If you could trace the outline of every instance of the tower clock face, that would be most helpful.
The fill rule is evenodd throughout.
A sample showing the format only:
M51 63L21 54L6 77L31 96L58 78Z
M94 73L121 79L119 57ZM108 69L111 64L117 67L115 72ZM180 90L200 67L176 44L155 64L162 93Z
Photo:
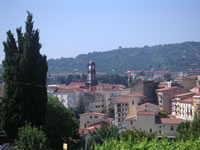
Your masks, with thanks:
M91 70L91 66L89 64L89 70Z

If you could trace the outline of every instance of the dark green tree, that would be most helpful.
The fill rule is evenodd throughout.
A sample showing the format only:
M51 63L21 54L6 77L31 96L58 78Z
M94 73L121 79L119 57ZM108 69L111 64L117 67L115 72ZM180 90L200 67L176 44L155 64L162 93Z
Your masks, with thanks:
M38 127L44 125L45 121L46 109L47 98L46 79L48 67L47 68L46 56L40 54L41 45L39 42L39 30L34 30L33 27L32 14L28 12L26 23L26 29L24 34L21 28L16 29L17 35L17 42L14 36L9 30L7 33L7 41L3 42L4 50L5 54L5 58L3 62L4 70L3 75L3 79L5 82L4 94L2 102L1 115L1 120L2 126L9 138L13 139L17 137L18 128L24 126L25 122L31 122L34 126Z
M79 147L79 141L80 137L78 131L79 127L79 123L78 119L76 119L74 114L71 110L66 108L58 99L53 97L49 97L48 99L47 108L47 113L46 120L45 131L49 140L50 147L55 150L61 150L64 142L68 144L68 148L71 149L75 149Z

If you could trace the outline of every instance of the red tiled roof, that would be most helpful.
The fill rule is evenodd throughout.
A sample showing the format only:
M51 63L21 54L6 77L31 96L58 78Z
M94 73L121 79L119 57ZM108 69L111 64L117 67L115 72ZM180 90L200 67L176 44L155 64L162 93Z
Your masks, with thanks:
M174 119L166 118L162 118L160 119L162 124L179 124L183 122L185 120L176 118Z
M70 86L74 86L85 87L85 82L72 82L68 85Z
M139 111L138 110L137 115L144 115L151 116L155 115L155 112L149 111Z
M200 93L197 93L193 96L200 96Z
M95 112L89 112L85 113L79 115L81 116L90 115L92 115L105 116L105 114L96 112Z
M170 87L166 88L158 89L155 91L160 92L171 90L178 88L179 87Z
M86 135L90 132L88 131L93 132L97 130L95 129L99 129L101 126L102 125L98 124L94 126L93 126L83 129L79 128L79 133L82 135Z
M186 92L188 93L184 93L176 95L177 96L185 96L189 95L190 96L191 94L191 98L195 93L191 92Z
M129 115L131 116L127 116L126 121L135 120L137 119L137 116L135 115Z
M177 100L175 99L171 99L172 102Z
M125 98L120 98L115 100L115 103L128 103L129 100L128 97L123 97Z
M200 85L198 85L193 88L194 89L200 89Z
M59 89L58 88L57 93L73 93L76 92L72 89Z
M132 96L145 97L144 95L138 92L132 92L134 93L130 93L125 96Z
M178 101L181 103L193 103L193 98L189 98L185 99Z

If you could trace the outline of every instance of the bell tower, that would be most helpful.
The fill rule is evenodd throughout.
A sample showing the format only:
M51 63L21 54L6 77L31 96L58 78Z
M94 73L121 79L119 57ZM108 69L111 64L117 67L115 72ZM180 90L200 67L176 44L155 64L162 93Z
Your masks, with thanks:
M96 74L96 66L94 62L92 61L91 60L88 64L88 80L87 78L88 82L87 80L88 86L88 88L92 90L92 87L96 85L97 85Z

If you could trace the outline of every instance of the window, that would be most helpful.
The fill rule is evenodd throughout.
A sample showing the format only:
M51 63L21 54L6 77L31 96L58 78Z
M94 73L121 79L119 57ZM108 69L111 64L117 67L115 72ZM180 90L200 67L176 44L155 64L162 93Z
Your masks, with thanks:
M126 107L128 107L128 104L125 104Z
M132 105L134 105L134 101L132 101Z
M84 124L84 128L88 127L86 126L88 125Z
M98 118L98 116L95 116L95 118Z
M133 121L131 121L131 126L133 123Z
M159 127L160 128L162 128L161 124Z
M152 133L152 129L150 128L149 132Z
M92 119L92 116L90 116L90 119Z
M165 125L162 126L165 127Z
M120 107L120 104L117 104L117 107Z
M174 129L174 127L172 126L170 128L172 132Z
M161 134L161 130L159 130L159 134Z
M120 122L120 118L118 118L118 122Z
M118 113L118 117L120 117L120 113Z

